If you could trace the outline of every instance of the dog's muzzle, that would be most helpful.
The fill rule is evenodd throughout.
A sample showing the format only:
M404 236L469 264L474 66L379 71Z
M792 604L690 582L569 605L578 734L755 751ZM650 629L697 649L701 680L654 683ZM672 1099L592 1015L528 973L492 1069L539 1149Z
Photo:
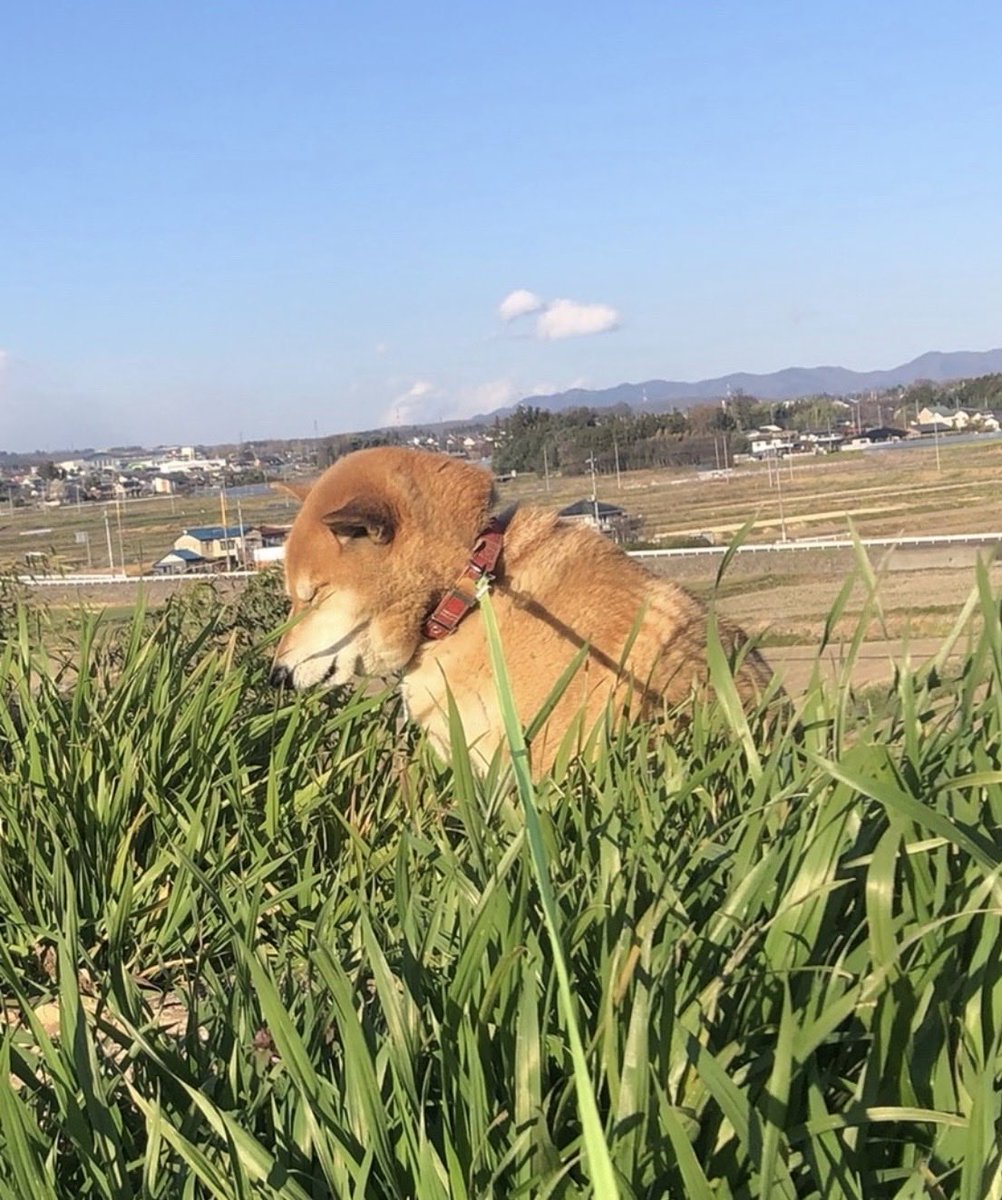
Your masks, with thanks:
M276 663L272 666L269 677L270 686L281 689L291 689L293 686L293 674L291 669L283 664Z

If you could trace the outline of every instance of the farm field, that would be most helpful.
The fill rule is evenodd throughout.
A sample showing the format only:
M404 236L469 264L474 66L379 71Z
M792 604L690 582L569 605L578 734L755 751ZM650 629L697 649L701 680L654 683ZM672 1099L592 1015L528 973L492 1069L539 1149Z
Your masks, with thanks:
M791 541L846 534L853 528L862 537L998 532L1002 527L998 483L1002 470L1002 439L951 447L944 438L938 458L931 444L905 450L847 453L778 465L744 463L727 479L686 472L636 472L598 480L597 496L645 518L641 536L654 546L701 535L723 543L745 525L748 543L780 541L784 527ZM855 558L851 550L736 555L719 590L715 586L717 557L650 559L646 564L705 596L715 593L721 611L762 638L774 666L794 688L805 682L812 649ZM28 549L48 551L52 564L70 571L86 568L86 548L74 540L79 532L88 533L93 563L107 570L107 532L116 565L123 555L130 575L160 556L184 526L220 522L219 496L209 495L187 500L151 499L110 506L106 532L103 509L18 510L0 517L0 563L15 567ZM910 561L875 551L871 561L881 577L878 609L870 613L864 633L870 649L856 660L857 680L867 682L889 677L902 646L908 643L916 660L950 630L972 585L975 550L913 552ZM588 477L552 478L549 486L532 476L499 485L500 502L520 501L558 507L591 494ZM48 589L47 601L73 609L81 602L126 613L136 597L136 587ZM288 523L295 515L295 501L280 492L241 498L239 513L246 522ZM869 597L862 580L851 595L835 632L842 639L855 629ZM185 584L146 585L147 602L154 603ZM235 523L238 509L231 497L226 516Z
M787 464L743 463L728 478L687 469L623 473L620 486L612 475L598 478L598 499L618 504L644 519L640 536L653 544L704 535L723 543L750 521L749 541L781 540L784 528L792 541L848 532L851 523L861 537L963 532L997 532L1002 524L997 488L1002 469L1002 438L952 447L944 438L938 460L933 445L788 460ZM46 554L55 571L109 570L108 540L116 570L136 575L167 551L184 526L221 524L222 514L219 494L211 493L189 498L154 497L102 505L0 511L0 568L24 568L26 553ZM591 495L589 477L551 477L549 489L534 475L501 483L498 490L502 502L522 500L556 508ZM297 502L282 492L270 491L226 500L227 522L284 524L292 520ZM87 543L75 540L86 533Z
M0 510L0 569L25 570L27 553L44 555L50 572L69 572L121 573L123 561L126 575L136 576L150 569L152 563L164 555L185 527L221 525L223 518L219 492L189 497L155 496L113 503L62 507ZM269 489L258 495L232 497L226 503L226 524L237 525L241 516L246 525L258 523L287 524L294 518L296 503L291 496ZM114 564L114 572L109 567L109 557Z
M597 498L644 517L642 536L654 542L709 533L722 542L751 520L750 541L781 541L784 524L790 540L847 534L851 523L862 538L941 533L998 531L1002 526L1002 510L997 491L1002 467L1002 439L951 447L946 439L941 442L938 468L935 446L926 443L905 449L872 450L786 460L782 463L741 463L731 474L657 471L624 473L619 487L613 475L598 478ZM550 490L535 476L502 484L501 496L562 505L591 495L588 477L550 479Z

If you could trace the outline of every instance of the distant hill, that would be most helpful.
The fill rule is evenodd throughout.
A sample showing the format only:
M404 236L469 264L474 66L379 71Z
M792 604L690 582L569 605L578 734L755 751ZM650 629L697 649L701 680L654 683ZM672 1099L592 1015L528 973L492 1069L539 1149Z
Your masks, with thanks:
M789 368L769 374L736 373L716 378L690 382L655 379L637 383L624 383L609 388L592 390L579 388L549 395L527 397L521 402L555 411L577 406L604 407L626 404L635 409L657 410L675 406L684 408L691 404L725 397L729 393L743 392L764 400L784 400L809 395L841 396L911 384L921 380L939 383L1002 371L1002 352L1001 348L980 352L929 352L903 365L885 370L859 372L840 367ZM510 406L489 416L505 415L515 406Z

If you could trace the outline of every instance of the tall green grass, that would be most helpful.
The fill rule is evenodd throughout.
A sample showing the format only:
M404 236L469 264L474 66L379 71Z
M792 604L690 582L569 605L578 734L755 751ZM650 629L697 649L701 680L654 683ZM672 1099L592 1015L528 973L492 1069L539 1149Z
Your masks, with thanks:
M1002 624L984 572L968 613L981 618L958 675L902 670L878 703L817 685L790 713L743 716L728 701L716 660L719 702L698 705L670 740L634 726L609 734L594 762L534 788L536 856L507 766L476 775L459 744L453 769L439 765L385 696L271 694L249 622L203 597L196 612L139 613L125 634L83 617L72 654L54 654L43 617L14 598L0 620L0 983L5 1017L0 1055L0 1195L16 1197L603 1197L582 1121L582 1081L594 1099L603 1150L622 1197L1001 1198L1002 876ZM572 1024L579 1034L585 1079L575 1078ZM564 967L573 1004L560 1004Z

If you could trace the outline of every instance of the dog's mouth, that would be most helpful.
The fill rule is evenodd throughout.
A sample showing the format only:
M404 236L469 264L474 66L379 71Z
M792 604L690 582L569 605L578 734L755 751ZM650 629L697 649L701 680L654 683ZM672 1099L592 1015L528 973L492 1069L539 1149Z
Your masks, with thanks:
M316 688L331 688L346 685L352 674L363 675L368 674L367 643L363 635L366 627L365 622L360 622L340 638L289 663L287 656L280 657L273 666L270 678L273 685L301 690Z
M338 669L342 662L342 657L336 656L332 660L316 686L327 688L339 686L344 686L347 681L343 678L338 678ZM358 652L355 656L352 666L352 675L359 678L363 677L368 673L362 654Z

